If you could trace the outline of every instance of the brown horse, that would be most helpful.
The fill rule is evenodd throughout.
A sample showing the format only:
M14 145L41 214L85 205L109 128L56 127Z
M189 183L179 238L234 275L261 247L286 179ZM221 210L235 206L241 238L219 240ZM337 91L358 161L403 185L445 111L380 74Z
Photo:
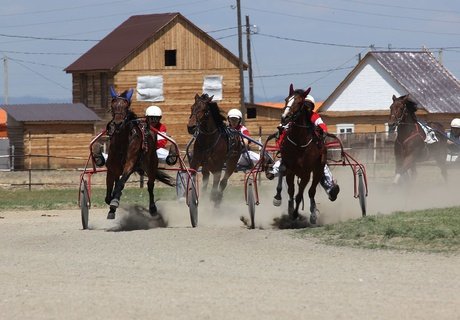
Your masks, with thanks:
M125 184L133 172L149 176L147 184L149 196L149 211L152 216L157 215L157 210L154 199L154 183L156 178L165 183L173 186L172 178L158 170L158 160L156 152L156 134L147 129L144 121L138 120L136 115L130 108L132 94L133 90L131 89L119 94L111 87L111 93L112 99L111 106L112 120L107 124L107 129L110 139L107 162L106 193L105 202L111 207L107 217L109 219L114 219Z
M235 170L242 150L242 146L240 142L240 136L234 131L229 130L224 122L225 118L218 106L217 103L212 101L213 96L208 96L206 93L200 96L196 94L194 103L191 107L191 113L187 127L189 133L194 135L193 155L189 156L190 167L195 170L202 166L203 184L202 188L204 192L208 184L210 173L213 173L213 183L211 193L211 199L217 207L220 203L229 178ZM225 165L225 173L222 179L222 171Z
M429 143L425 142L427 135L422 127L422 124L417 120L415 113L417 109L417 104L409 99L409 95L405 95L397 98L393 95L393 102L390 107L390 118L388 124L391 133L397 129L397 135L394 146L394 150L396 166L394 183L397 184L402 176L407 175L409 168L411 178L415 178L416 174L416 162L430 159L434 159L441 170L442 175L446 181L447 179L446 161L447 155L447 140L445 135L443 126L435 122L430 122L423 126L431 128L437 142Z
M300 89L294 90L291 83L289 95L285 100L285 106L281 121L282 125L288 126L287 133L281 144L280 150L281 154L281 161L279 178L273 202L276 207L281 205L282 178L285 174L288 187L289 202L288 200L288 213L291 218L295 219L299 217L299 207L302 200L304 191L312 174L313 178L308 193L310 200L310 222L315 225L317 218L317 208L315 198L317 186L322 178L326 161L326 150L324 144L317 135L313 124L309 121L310 117L307 110L304 106L305 97L308 95L311 89L304 90ZM298 191L295 197L295 208L294 205L294 194L295 190L294 181L296 176L299 180L298 185Z

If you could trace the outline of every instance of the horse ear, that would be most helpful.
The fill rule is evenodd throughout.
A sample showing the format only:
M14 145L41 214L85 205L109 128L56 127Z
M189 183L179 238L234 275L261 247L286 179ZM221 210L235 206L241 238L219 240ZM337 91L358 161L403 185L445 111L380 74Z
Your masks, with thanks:
M392 98L393 102L397 100L395 99L397 99L395 95L393 95Z
M111 84L110 89L110 93L112 98L116 98L118 95L118 94L115 90L113 86Z
M310 93L311 89L311 87L308 87L305 91L305 97Z
M213 94L212 97L211 95L208 99L208 102L211 102L214 96Z
M292 95L294 91L293 85L291 82L289 90L289 95Z
M195 102L199 100L200 97L197 93L195 96Z
M126 99L129 101L131 101L131 100L133 93L133 89L131 89L133 88L129 89L126 95Z

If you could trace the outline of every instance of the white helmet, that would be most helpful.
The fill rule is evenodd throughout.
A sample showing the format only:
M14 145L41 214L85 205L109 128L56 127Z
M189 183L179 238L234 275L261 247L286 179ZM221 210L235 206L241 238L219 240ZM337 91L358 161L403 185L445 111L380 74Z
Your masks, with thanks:
M449 125L453 128L460 128L460 118L455 118L451 121L451 125Z
M309 101L314 104L315 104L315 98L314 100L313 96L309 95L307 95L305 99L305 101Z
M229 109L228 116L230 118L237 118L242 119L242 114L240 110L236 109L231 109L230 111Z
M162 115L162 111L158 106L152 105L147 108L145 112L145 116L152 116L161 117Z

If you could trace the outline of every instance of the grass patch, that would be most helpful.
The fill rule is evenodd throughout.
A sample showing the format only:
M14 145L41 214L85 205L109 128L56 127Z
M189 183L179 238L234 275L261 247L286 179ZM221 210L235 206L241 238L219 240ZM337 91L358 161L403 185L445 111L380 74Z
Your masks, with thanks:
M374 249L392 249L410 251L439 252L456 253L460 252L460 207L423 210L408 212L396 212L390 215L370 216L317 228L305 229L298 232L303 236L312 236L318 238L323 243L335 245Z
M78 209L78 189L42 189L38 190L2 190L0 193L0 210L27 210L60 209ZM123 189L122 200L122 204L143 204L148 205L148 193L146 188L141 189L136 187ZM92 208L103 208L108 206L104 203L105 193L105 188L93 188L91 191L91 204ZM155 200L170 200L175 199L175 189L171 188L155 188Z

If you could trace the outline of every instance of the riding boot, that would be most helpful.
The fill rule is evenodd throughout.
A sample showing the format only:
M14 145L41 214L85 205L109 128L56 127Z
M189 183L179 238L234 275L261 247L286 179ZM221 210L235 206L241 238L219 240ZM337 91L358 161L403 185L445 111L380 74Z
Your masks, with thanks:
M266 175L267 179L272 180L274 179L274 177L278 176L279 172L279 168L281 163L281 160L277 160L274 164L269 164L268 166L268 170L266 171Z
M325 165L324 168L324 172L323 176L320 181L321 186L322 186L328 195L330 201L335 201L340 190L339 185L334 182L331 171L327 165Z

